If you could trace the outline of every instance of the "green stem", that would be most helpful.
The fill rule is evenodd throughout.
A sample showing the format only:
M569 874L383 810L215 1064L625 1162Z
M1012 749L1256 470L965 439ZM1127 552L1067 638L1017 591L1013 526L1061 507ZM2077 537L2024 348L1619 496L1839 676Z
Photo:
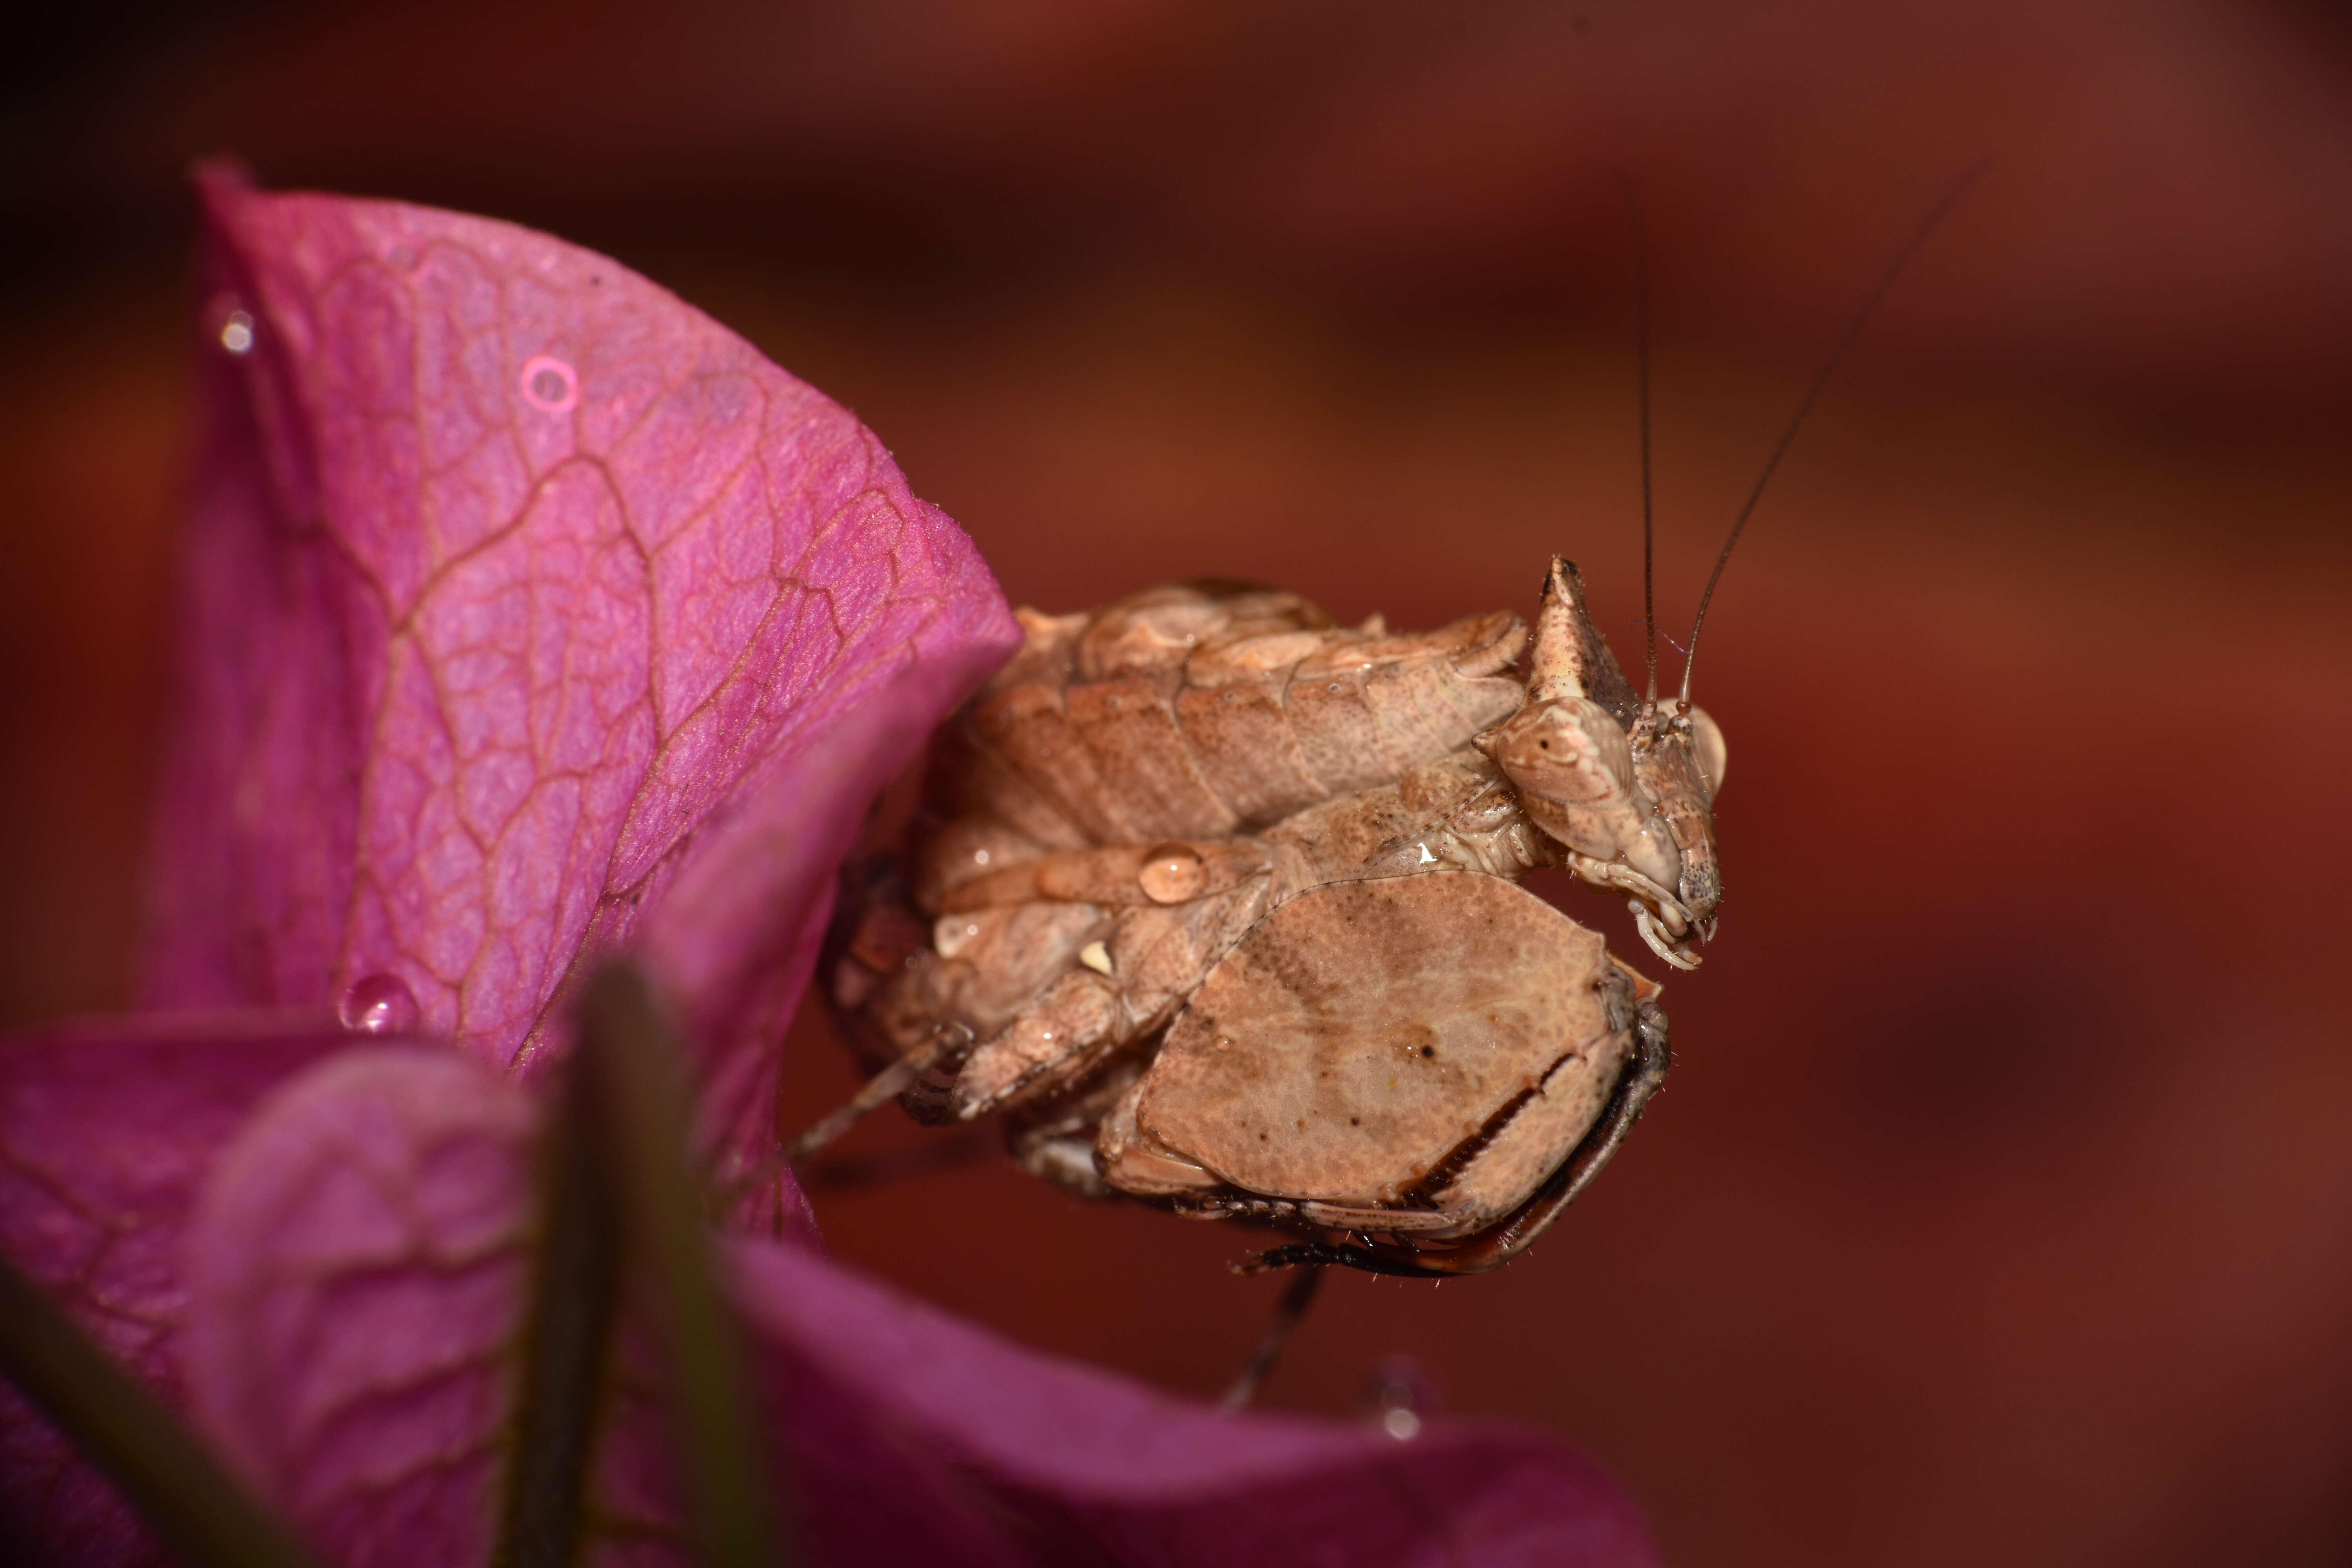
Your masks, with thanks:
M640 972L623 963L595 972L584 987L579 1058L592 1148L613 1185L631 1264L644 1283L665 1345L673 1383L680 1463L704 1559L713 1568L779 1568L786 1563L751 1398L751 1379L738 1325L716 1282L703 1198L688 1148L690 1102L681 1067L682 1050Z
M543 1140L541 1224L524 1333L522 1375L505 1510L495 1563L501 1568L566 1568L577 1559L605 1356L617 1292L620 1263L614 1221L614 1194L593 1157L585 1075L574 1072Z

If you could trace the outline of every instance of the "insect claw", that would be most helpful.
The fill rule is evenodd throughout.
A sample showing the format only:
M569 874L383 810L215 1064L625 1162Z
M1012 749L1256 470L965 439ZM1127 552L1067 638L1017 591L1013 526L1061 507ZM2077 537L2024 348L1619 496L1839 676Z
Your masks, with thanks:
M1703 961L1685 945L1673 942L1661 924L1647 907L1638 900L1631 900L1638 930L1646 943L1658 957L1677 969L1688 971L1696 969Z

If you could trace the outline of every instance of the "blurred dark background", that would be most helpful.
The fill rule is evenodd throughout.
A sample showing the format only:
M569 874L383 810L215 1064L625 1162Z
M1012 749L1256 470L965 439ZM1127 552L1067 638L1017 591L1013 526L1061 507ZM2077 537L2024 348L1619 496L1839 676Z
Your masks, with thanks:
M1777 480L1713 616L1698 690L1733 743L1720 819L1731 894L1707 967L1670 985L1679 1067L1630 1151L1534 1254L1498 1276L1438 1286L1342 1277L1268 1393L1273 1404L1345 1412L1384 1357L1409 1356L1452 1410L1535 1420L1591 1448L1626 1479L1685 1564L2333 1563L2352 1560L2352 1030L2346 1026L2352 647L2352 18L2320 5L1994 0L1966 5L1030 0L626 5L512 0L161 6L44 4L0 63L0 1023L118 1005L125 996L173 500L188 433L189 159L235 150L268 183L404 197L517 219L606 251L679 291L858 411L982 546L1015 600L1072 609L1171 575L1255 576L1404 625L1533 601L1549 551L1583 562L1621 653L1638 649L1640 556L1628 249L1615 174L1639 187L1652 240L1663 619L1678 636L1717 542L1823 352L1900 238L1962 167L1993 167L1893 291ZM1133 1209L1088 1209L988 1165L823 1202L836 1252L1022 1338L1206 1394L1237 1367L1275 1287L1224 1274L1247 1237ZM785 1121L806 1121L850 1082L820 1017L796 1027ZM858 1136L869 1151L915 1137L891 1112Z

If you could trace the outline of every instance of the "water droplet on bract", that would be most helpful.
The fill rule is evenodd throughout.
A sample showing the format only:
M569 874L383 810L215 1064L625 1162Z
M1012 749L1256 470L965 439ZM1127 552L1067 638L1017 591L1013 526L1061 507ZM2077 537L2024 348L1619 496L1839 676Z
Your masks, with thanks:
M404 1034L413 1030L419 1021L420 1007L410 987L395 974L378 973L365 975L353 982L345 993L338 1009L341 1023L347 1030L378 1036Z
M249 313L242 310L231 310L225 319L220 329L219 341L223 348L232 354L243 356L251 351L256 342L255 322Z
M526 401L545 413L557 414L568 413L579 404L578 374L569 363L551 356L540 355L527 360L520 374L520 392Z
M1422 1424L1421 1417L1410 1408L1398 1407L1386 1410L1381 1415L1381 1426L1389 1436L1400 1441L1411 1440L1419 1434Z

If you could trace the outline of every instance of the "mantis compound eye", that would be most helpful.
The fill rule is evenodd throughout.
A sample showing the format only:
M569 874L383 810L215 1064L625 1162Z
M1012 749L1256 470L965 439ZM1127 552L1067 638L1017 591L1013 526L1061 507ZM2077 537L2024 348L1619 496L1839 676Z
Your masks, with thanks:
M1720 726L1701 709L1693 704L1686 710L1693 756L1706 785L1710 802L1720 794L1727 761L1727 742Z

